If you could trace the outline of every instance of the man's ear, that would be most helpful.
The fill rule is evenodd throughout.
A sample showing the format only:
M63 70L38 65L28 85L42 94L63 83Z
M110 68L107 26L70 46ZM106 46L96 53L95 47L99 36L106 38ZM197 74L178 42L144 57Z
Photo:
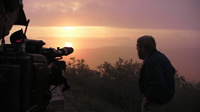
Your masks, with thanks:
M142 52L145 52L145 49L142 45L140 48Z

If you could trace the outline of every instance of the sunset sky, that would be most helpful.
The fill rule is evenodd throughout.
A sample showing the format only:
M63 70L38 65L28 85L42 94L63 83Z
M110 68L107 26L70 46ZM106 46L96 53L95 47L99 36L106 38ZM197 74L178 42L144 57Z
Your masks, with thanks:
M137 38L146 35L152 35L155 39L157 43L157 50L161 49L166 51L169 49L171 54L167 54L181 75L185 75L187 79L194 80L200 80L199 72L200 52L196 52L200 49L200 0L23 0L25 15L30 21L26 35L30 39L43 40L46 44L44 47L62 48L63 47L72 45L75 51L72 55L78 58L88 59L86 61L91 64L95 63L91 58L96 58L93 60L105 61L101 55L95 55L90 52L75 52L78 51L90 51L88 48L95 51L99 48L107 46L121 46L119 48L130 46L135 49L131 53L136 53L130 56L136 58L137 55L135 47ZM10 34L22 28L24 31L25 27L15 25L10 32ZM105 51L105 56L111 59L125 54L119 52L118 54L107 56ZM9 38L6 38L6 42L9 42ZM183 51L175 50L180 48Z
M45 47L61 47L65 46L67 42L72 44L73 47L78 49L85 48L96 48L106 46L135 46L137 38L144 35L152 35L156 39L158 47L164 48L183 47L200 47L200 36L200 23L199 25L200 15L199 11L200 9L200 0L23 0L24 9L27 19L31 19L28 27L27 36L30 39L35 39L42 40L46 43ZM14 31L25 27L19 26L14 26L10 34Z

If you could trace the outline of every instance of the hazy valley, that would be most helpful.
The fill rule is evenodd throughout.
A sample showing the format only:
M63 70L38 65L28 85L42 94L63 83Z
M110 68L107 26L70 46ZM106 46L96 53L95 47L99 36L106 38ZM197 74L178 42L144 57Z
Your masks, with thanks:
M97 65L99 65L103 63L105 61L107 61L111 63L115 63L118 59L119 57L125 60L133 59L133 61L141 62L143 61L139 60L137 55L136 48L133 46L110 46L112 47L107 47L91 49L75 49L73 53L68 56L66 56L63 58L67 63L71 57L75 57L77 59L84 59L91 69L96 69ZM200 79L200 68L199 70L200 64L200 48L188 48L160 49L158 47L158 50L165 54L170 60L173 65L176 69L180 75L184 76L187 81L193 82L194 80L199 83Z

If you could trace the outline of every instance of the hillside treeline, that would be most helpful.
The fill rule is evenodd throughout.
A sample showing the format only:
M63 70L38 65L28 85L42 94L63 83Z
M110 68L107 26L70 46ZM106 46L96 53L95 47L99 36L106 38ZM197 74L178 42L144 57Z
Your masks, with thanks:
M71 61L67 62L66 69L68 80L71 86L70 90L64 93L65 97L75 105L80 111L85 112L126 112L140 112L141 102L143 96L139 94L138 79L139 81L139 74L142 64L135 62L132 60L124 60L120 58L114 63L105 62L97 66L97 70L93 70L86 64L84 59L79 59L71 58ZM168 109L169 112L195 112L199 111L200 107L200 89L198 86L194 86L185 80L184 76L180 76L176 71L175 77L176 89L176 93L173 99L170 103Z

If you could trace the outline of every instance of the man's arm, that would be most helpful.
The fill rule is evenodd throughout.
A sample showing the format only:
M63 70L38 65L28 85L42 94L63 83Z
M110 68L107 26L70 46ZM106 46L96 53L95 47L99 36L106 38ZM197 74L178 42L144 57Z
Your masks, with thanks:
M147 80L148 89L146 95L147 96L145 96L148 101L157 101L158 99L161 95L165 89L165 84L164 79L163 72L162 68L159 63L158 60L149 60L149 62L147 64L147 78L146 76Z

